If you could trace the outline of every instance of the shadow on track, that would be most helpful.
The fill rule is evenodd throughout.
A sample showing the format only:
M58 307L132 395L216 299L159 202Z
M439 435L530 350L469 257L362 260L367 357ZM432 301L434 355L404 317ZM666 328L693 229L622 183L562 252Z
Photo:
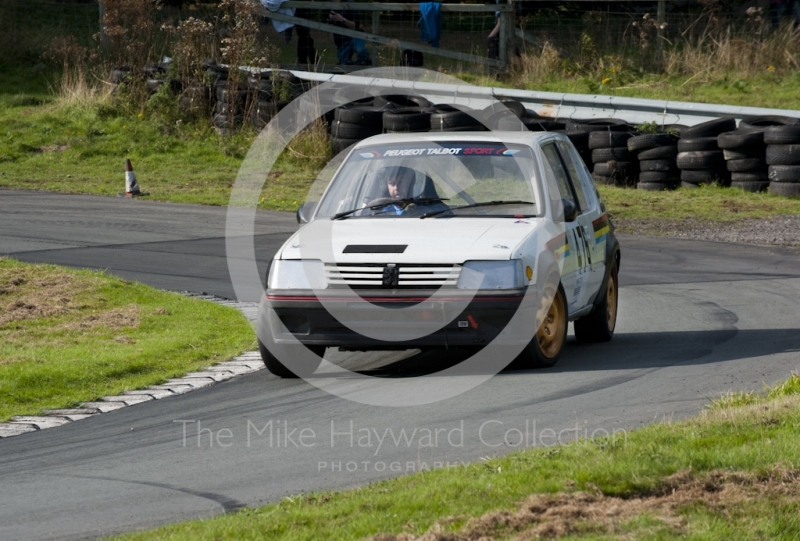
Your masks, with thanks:
M559 373L593 370L637 370L681 365L708 364L795 351L800 351L800 329L777 329L741 330L732 328L717 330L616 334L611 342L599 344L580 344L571 339L567 342L558 365L548 369L528 369L519 363L512 363L500 375L512 375L519 372L534 373ZM382 364L378 361L368 359L366 354L349 354L342 366L364 375L388 378L399 378L431 375L457 364L470 356L472 350L452 348L448 350L434 349L414 353L412 349L404 352L405 357ZM337 360L328 358L335 364L340 364Z

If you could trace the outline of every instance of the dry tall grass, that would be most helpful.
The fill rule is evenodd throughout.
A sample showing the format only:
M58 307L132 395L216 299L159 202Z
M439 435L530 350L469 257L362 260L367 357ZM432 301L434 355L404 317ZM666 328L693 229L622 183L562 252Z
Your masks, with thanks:
M160 60L162 51L158 50L159 30L156 20L156 12L160 7L160 2L154 2L150 0L104 0L103 22L104 34L95 36L98 40L107 43L107 52L115 66L129 66L141 69L146 65Z
M730 27L717 34L705 33L693 42L686 42L664 50L664 72L669 75L691 75L699 73L717 74L736 73L741 77L769 70L796 70L800 68L800 29L786 23L776 30L757 39L759 32L747 31Z
M661 43L663 52L659 59L655 27L652 16L630 24L631 31L615 46L597 46L599 38L590 30L570 42L548 40L545 33L543 47L529 48L514 62L513 75L515 83L526 84L575 77L601 81L610 77L618 84L648 73L679 77L692 77L719 78L731 75L742 78L765 72L788 72L800 69L800 27L787 23L773 30L758 12L753 12L746 22L722 24L711 16L686 26L680 31L673 29Z
M78 66L79 67L70 68L62 71L59 81L56 87L56 94L59 99L59 103L65 105L69 105L88 106L109 101L111 94L111 86L101 79L94 76L87 72L86 68Z
M97 74L98 66L102 65L97 56L96 52L80 45L73 36L61 36L52 40L42 57L56 69L59 75L54 87L54 93L59 99L59 103L65 105L90 105L107 100L111 94L111 87Z

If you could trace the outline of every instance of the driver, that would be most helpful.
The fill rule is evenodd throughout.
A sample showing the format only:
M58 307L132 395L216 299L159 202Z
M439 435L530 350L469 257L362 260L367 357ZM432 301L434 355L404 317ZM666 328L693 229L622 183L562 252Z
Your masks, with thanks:
M370 201L366 206L371 209L373 215L416 215L447 207L441 203L445 200L439 197L430 178L426 177L420 191L417 186L417 172L412 168L401 166L391 166L379 171L375 178L380 182L385 182L385 188L382 192L388 195Z
M416 176L415 171L407 167L399 166L385 168L378 177L382 176L386 185L386 191L389 197L380 197L369 202L368 206L384 204L391 206L396 201L412 197L412 189Z

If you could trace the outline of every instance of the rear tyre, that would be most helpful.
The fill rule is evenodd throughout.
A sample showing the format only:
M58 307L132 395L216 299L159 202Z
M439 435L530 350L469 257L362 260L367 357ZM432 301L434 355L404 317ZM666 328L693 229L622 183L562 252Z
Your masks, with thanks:
M529 368L545 368L554 366L559 359L566 340L568 320L565 295L560 284L556 290L551 304L547 311L539 328L531 341L520 354L517 359L520 365Z
M613 336L616 323L618 303L618 271L615 262L609 274L602 300L596 304L592 312L574 322L574 330L577 341L581 343L604 342L611 340Z
M298 375L293 372L274 356L270 350L258 339L259 350L263 361L268 371L277 376L283 378L287 378L291 379L298 378ZM310 374L316 370L320 363L325 351L325 347L316 346L312 346L307 348L321 359L315 361L315 365L308 364L303 366L303 372ZM297 345L286 349L295 349L305 347Z

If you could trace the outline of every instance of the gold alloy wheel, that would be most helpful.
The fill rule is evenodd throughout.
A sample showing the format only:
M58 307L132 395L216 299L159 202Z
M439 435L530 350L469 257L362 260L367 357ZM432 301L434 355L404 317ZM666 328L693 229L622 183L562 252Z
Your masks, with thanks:
M563 346L566 335L566 309L563 296L560 289L557 291L552 303L536 335L540 350L543 356L551 359L558 356Z
M607 285L606 303L607 311L607 324L609 332L613 332L615 328L617 313L618 294L617 281L617 273L615 268L610 275Z

